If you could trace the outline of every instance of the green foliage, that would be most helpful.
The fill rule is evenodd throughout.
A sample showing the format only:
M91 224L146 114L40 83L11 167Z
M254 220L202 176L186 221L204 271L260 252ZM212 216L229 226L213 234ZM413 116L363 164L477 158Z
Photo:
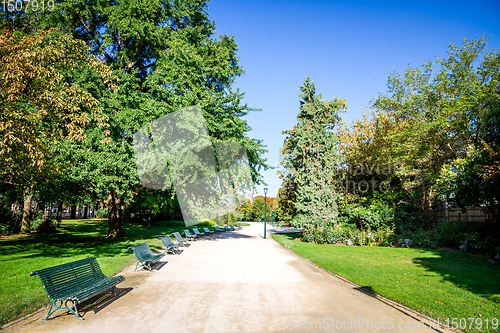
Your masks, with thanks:
M63 73L68 70L81 71L93 71L97 79L101 81L104 89L113 89L113 85L108 84L112 78L111 71L92 55L85 42L74 38L66 33L60 33L57 39L52 38L50 30L39 30L32 27L33 33L27 34L11 27L8 22L0 22L0 26L8 25L0 31L0 86L5 87L0 93L0 181L13 183L23 186L31 186L49 180L60 172L60 165L54 164L51 158L50 146L63 140L81 140L85 134L85 128L93 123L104 132L103 127L108 127L107 120L98 101L91 91L71 80L65 80ZM8 21L4 15L1 19Z
M172 219L182 219L180 208L174 189L163 190L155 190L144 188L134 197L129 207L127 212L130 216L131 219L138 223L156 223L165 219L165 218Z
M498 88L500 81L500 55L498 50L486 50L487 40L482 37L471 40L464 40L461 46L449 45L447 58L426 62L420 67L409 67L403 74L393 73L388 78L388 94L381 94L372 102L373 110L371 116L363 115L363 119L340 131L340 140L343 153L349 165L364 165L369 167L387 165L392 167L390 174L375 176L379 182L385 180L390 182L390 191L377 194L369 192L356 194L371 199L377 197L392 205L404 202L417 208L428 209L437 201L446 201L453 196L457 188L455 182L457 174L451 166L456 160L475 156L477 151L481 151L490 159L476 160L475 167L471 165L462 182L463 205L467 206L476 199L474 203L489 204L498 201L498 189L487 187L500 181L499 154L487 153L482 141L486 142L491 149L499 151L494 139L500 137L498 117L500 102ZM370 181L372 175L364 173L352 176L354 181ZM483 165L488 167L488 176L484 170Z
M264 217L264 211L265 205L264 198L262 197L256 197L254 200L251 211L251 215L254 221L258 220L259 218L263 219Z
M341 222L348 225L365 230L370 230L375 231L382 227L390 227L394 225L395 213L395 209L386 205L372 205L367 207L352 205L345 205L341 211L341 216L337 219Z
M399 224L396 232L399 238L399 243L404 247L406 238L412 241L409 247L434 248L444 247L460 249L461 251L474 253L492 258L500 254L500 239L498 236L500 227L495 224L489 223L482 225L460 221L452 223L445 221L436 222L431 228L421 228L423 227L413 228L416 224L407 225Z
M409 229L414 230L418 229L421 225L421 213L417 210L412 209L408 208L401 208L395 211L395 222L396 232L400 233L400 234Z
M277 215L280 221L291 222L296 214L296 209L295 205L297 185L294 181L294 176L290 168L285 166L293 163L293 153L297 143L297 137L298 129L300 125L296 125L292 130L288 130L281 132L286 136L284 140L283 146L280 150L280 163L284 168L278 171L278 175L282 182L278 192L278 196Z
M209 220L201 220L199 224L197 224L197 226L206 227L212 227L216 225L217 224L213 221Z
M125 237L123 216L130 205L134 204L133 212L143 216L164 213L176 206L171 194L169 200L161 200L150 192L142 200L132 201L143 189L137 173L132 145L134 133L159 117L189 106L199 105L203 111L209 135L214 142L240 142L247 151L253 182L259 184L262 180L259 170L270 168L262 157L266 150L260 141L247 136L251 129L243 118L249 111L256 111L242 102L244 94L232 88L236 78L243 73L237 54L237 45L233 36L221 35L215 39L215 25L209 18L206 2L199 0L187 2L177 1L97 2L64 0L55 3L55 10L31 13L25 17L17 15L11 20L4 16L0 26L24 25L25 32L54 28L45 40L50 45L76 45L74 55L86 54L85 59L97 60L101 67L94 69L83 66L60 66L57 77L61 76L60 82L80 89L79 98L88 113L98 109L101 121L92 123L87 119L75 118L53 123L57 131L48 132L53 136L66 131L78 133L86 141L58 143L51 147L51 163L64 172L54 182L61 191L54 191L52 200L67 202L83 201L88 202L105 201L108 211L110 237ZM99 125L103 118L107 121L105 137ZM75 106L69 114L88 115ZM65 103L73 98L59 98L59 103ZM62 123L74 126L59 130ZM105 68L112 76L101 75ZM53 52L66 51L65 47L57 49ZM33 96L44 96L43 94L29 93ZM93 96L81 95L89 91ZM72 57L61 57L69 62ZM50 128L37 125L39 129ZM108 89L115 85L117 89Z
M434 198L431 189L444 164L461 157L465 157L471 147L479 146L478 134L485 125L484 114L497 107L499 103L497 90L500 78L500 58L498 52L485 50L487 42L483 38L468 41L464 39L461 47L450 45L447 58L434 62L428 62L418 69L409 67L403 76L394 73L389 78L388 86L391 96L381 95L372 103L375 108L390 115L399 125L397 131L391 134L392 143L387 146L393 157L393 163L400 163L413 177L407 177L407 188L416 191L418 183L420 193L417 203L428 208ZM436 64L438 66L437 71L433 72Z
M345 210L344 222L355 226L361 229L372 230L377 230L382 224L382 220L379 214L369 208L359 207L352 207Z
M486 211L490 214L491 218L498 223L500 222L500 188L498 185L500 182L500 104L496 108L484 114L484 125L481 129L479 135L480 135L481 143L466 161L458 174L455 185L456 193L456 200L462 207L471 206L484 206Z
M40 210L35 213L35 214L30 226L31 230L35 231L39 233L52 233L56 232L56 226L57 222L53 219L47 216L43 215L43 212Z
M443 222L437 224L435 229L431 232L439 246L452 247L458 248L463 240L465 234L468 230L468 227L466 223L460 221L455 223L451 223L446 221L441 221Z
M97 218L107 218L108 216L108 210L106 208L102 208L98 210L97 209L96 214L95 212Z
M323 228L319 228L315 229L311 228L305 229L302 235L302 240L306 242L314 242L318 244L347 244L349 239L354 245L365 246L367 245L384 246L392 246L396 240L396 236L394 235L393 231L388 228L381 228L375 232L376 231L367 231L349 227L341 228L336 228L327 227Z
M281 176L283 182L280 194L281 205L280 214L285 219L289 218L293 211L289 209L288 204L293 199L295 211L292 224L298 227L326 220L326 225L334 225L337 214L337 207L340 195L335 191L335 187L331 180L341 160L337 147L334 131L340 122L339 113L345 111L345 102L341 99L336 99L329 101L321 101L321 95L316 95L314 83L307 77L300 88L301 92L300 110L297 118L298 124L285 140L284 146L282 150L282 164L285 169Z
M242 215L243 215L243 220L246 221L252 221L252 204L250 200L248 198L239 208L238 212Z
M216 225L225 225L227 224L232 225L236 223L237 219L234 213L231 212L231 213L219 216L216 221L217 221Z
M19 232L21 227L22 212L20 211L16 214L15 214L7 208L3 206L0 206L0 235L7 235Z

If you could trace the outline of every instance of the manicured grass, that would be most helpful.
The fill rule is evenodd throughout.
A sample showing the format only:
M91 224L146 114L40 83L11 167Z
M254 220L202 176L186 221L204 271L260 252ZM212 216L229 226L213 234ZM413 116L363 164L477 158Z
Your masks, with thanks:
M146 226L126 225L127 239L106 239L107 231L107 220L90 219L88 220L63 220L58 233L43 235L16 235L6 238L0 239L0 326L4 324L49 304L51 300L46 296L38 276L28 276L32 271L65 263L92 256L96 257L104 273L109 276L114 274L129 265L135 262L134 254L126 248L139 243L146 242L150 245L152 251L159 251L162 247L162 243L157 237L185 229L185 226L153 226L149 231Z
M500 322L500 265L491 265L487 259L476 257L470 254L445 250L430 250L384 247L369 247L322 245L298 241L293 239L301 236L299 232L291 234L274 234L273 238L287 248L325 269L379 294L441 321L449 319L450 325L453 318L482 318L483 328L478 331L473 324L469 330L470 319L467 323L467 332L489 332L500 330L500 325L494 330L491 325L491 320L496 317ZM490 323L489 329L484 328L487 317Z

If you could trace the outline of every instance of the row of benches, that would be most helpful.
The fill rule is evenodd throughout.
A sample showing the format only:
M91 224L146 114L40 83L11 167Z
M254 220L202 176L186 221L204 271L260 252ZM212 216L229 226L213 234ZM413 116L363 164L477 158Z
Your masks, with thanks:
M204 232L200 232L197 228L193 228L192 232L188 229L183 230L186 238L182 237L179 232L174 232L173 235L178 243L173 243L169 235L158 237L163 243L164 247L164 252L159 254L153 254L147 243L142 243L128 248L134 251L136 259L136 266L134 272L139 268L146 268L152 272L152 266L156 263L167 253L171 253L173 254L177 252L181 246L185 245L190 240L194 240L196 237L210 234L215 232L203 227ZM236 229L233 224L231 227L226 226L224 231L217 226L213 228L218 232L227 231L233 231L237 229L241 229L241 226L237 225Z
M123 276L113 276L109 277L104 275L95 257L92 257L31 272L30 276L38 275L45 290L52 302L47 315L43 320L47 320L51 314L58 310L68 310L74 314L80 321L84 319L78 314L77 304L89 299L104 292L109 291L116 297L116 285L126 280ZM173 244L169 236L163 236L158 238L163 242L165 249L163 253L156 254L152 253L147 243L144 243L128 248L133 250L137 260L136 271L138 267L147 267L151 272L151 265L159 261L168 252L175 252L180 247L186 243L189 239L183 238L178 232L172 233L178 242ZM184 231L189 238L196 238L186 229ZM206 233L214 233L207 228L204 228ZM198 231L198 229L194 228L199 235L205 234ZM235 230L234 227L230 229L226 227L226 230ZM224 231L216 227L216 231Z

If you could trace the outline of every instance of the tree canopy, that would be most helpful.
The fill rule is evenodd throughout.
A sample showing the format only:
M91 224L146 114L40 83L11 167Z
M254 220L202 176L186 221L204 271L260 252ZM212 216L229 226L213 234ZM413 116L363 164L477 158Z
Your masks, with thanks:
M206 1L160 1L110 2L78 0L57 2L54 11L30 13L4 19L3 26L10 24L22 27L27 36L42 30L53 29L46 39L54 42L70 38L89 49L88 53L114 76L117 89L110 89L107 83L95 69L70 66L58 72L65 81L89 93L89 98L102 114L102 122L106 121L107 140L103 141L99 122L93 124L81 121L77 130L83 140L77 142L69 140L52 145L53 162L64 167L64 179L75 184L79 190L106 202L109 219L109 237L124 237L123 214L142 187L136 168L132 146L134 133L158 118L188 106L199 105L202 109L210 137L214 142L229 141L241 143L246 148L253 181L259 184L262 180L259 170L269 168L261 155L266 151L260 140L249 138L247 134L250 128L242 117L253 109L242 103L243 93L232 89L235 78L244 73L238 63L237 46L233 36L222 35L217 39L213 38L215 24L208 18Z

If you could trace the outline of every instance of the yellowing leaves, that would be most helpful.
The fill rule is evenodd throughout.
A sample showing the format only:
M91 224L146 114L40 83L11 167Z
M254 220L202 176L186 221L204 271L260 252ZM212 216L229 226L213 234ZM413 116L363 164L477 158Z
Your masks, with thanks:
M110 89L116 89L111 71L98 60L90 54L89 50L83 41L76 40L67 34L52 39L49 31L23 36L13 30L5 29L0 33L0 174L3 181L18 183L32 182L34 178L48 176L56 169L52 166L46 164L46 158L49 154L48 146L63 139L80 140L84 138L86 126L94 121L100 126L106 126L107 117L103 113L98 100L80 86L63 81L64 70L78 68L91 68L100 74L102 79Z

